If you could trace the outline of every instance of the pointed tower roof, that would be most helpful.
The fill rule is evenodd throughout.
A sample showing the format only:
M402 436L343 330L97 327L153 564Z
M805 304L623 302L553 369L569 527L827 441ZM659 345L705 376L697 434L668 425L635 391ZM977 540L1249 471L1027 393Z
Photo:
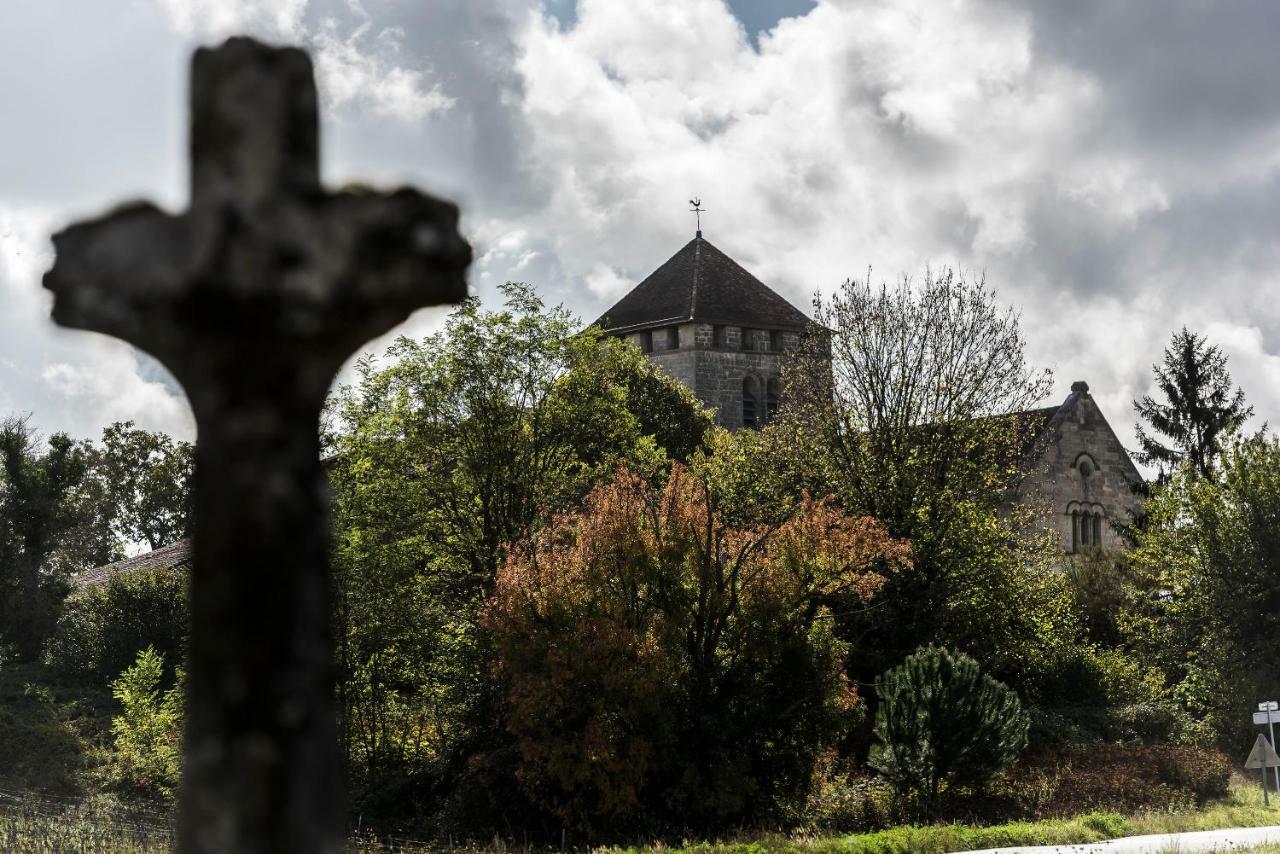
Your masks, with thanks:
M606 332L624 332L634 329L691 322L723 324L757 328L803 329L811 322L807 316L704 238L699 230L697 236L637 285L596 321Z

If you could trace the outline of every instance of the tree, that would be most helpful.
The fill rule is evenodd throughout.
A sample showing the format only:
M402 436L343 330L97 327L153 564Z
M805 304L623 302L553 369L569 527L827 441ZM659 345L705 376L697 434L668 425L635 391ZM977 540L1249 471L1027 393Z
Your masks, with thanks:
M100 498L89 475L93 449L60 433L49 437L47 450L41 451L39 437L23 418L12 417L0 423L0 613L5 638L16 645L20 654L29 660L38 657L46 637L52 630L66 589L65 580L69 572L110 561L119 554L104 517Z
M885 673L876 685L881 701L874 720L877 743L871 754L871 764L901 792L920 794L926 815L931 814L943 786L982 786L1015 761L1027 744L1029 721L1014 690L980 672L976 660L938 647L926 647L909 656L903 664Z
M850 648L833 637L831 610L865 605L883 582L879 571L908 563L906 546L889 538L873 520L841 514L829 501L804 500L791 517L777 525L743 529L727 526L706 483L677 465L661 491L626 470L592 492L580 512L562 515L508 555L486 612L506 690L509 728L520 744L520 778L534 798L575 827L594 829L712 828L769 818L807 793L816 757L855 721L856 691L842 673Z
M557 513L573 506L622 462L657 475L671 458L692 453L711 425L711 416L688 390L656 369L635 347L586 329L561 308L547 308L527 285L508 284L502 290L507 302L493 311L470 299L451 315L443 331L418 342L401 338L378 360L361 361L356 385L339 391L331 405L330 455L336 538L335 564L342 734L357 798L368 815L380 808L404 810L403 786L462 775L472 751L508 741L499 728L500 703L489 668L490 643L478 624L478 613L510 545ZM451 786L429 784L436 793Z
M1036 535L1029 512L1010 503L1009 493L1022 474L1036 421L1021 415L1050 390L1051 375L1028 364L1018 315L1000 306L982 279L972 282L946 268L916 283L905 277L894 285L849 280L830 297L815 300L815 328L786 377L786 393L774 443L801 460L799 468L812 470L843 506L881 521L892 535L912 541L913 571L889 577L878 608L842 619L842 637L863 637L882 656L863 661L876 669L855 675L867 681L924 643L942 643L971 652L1003 678L1024 680L1037 671L1052 672L1055 654L1074 639L1069 590L1049 569L1052 551L1048 538Z
M187 570L155 567L112 574L104 584L79 589L65 601L55 630L46 643L45 661L59 671L90 676L100 684L108 683L133 664L143 650L150 648L177 667L184 660L190 627Z
M1240 429L1253 412L1253 407L1245 405L1244 390L1237 388L1233 392L1226 356L1204 339L1182 327L1164 351L1162 365L1153 365L1155 380L1164 403L1148 395L1133 403L1138 415L1148 425L1137 424L1136 430L1140 446L1139 461L1159 467L1161 479L1167 478L1173 468L1186 464L1202 477L1213 478L1216 460L1222 452L1223 440Z
M139 653L135 662L111 683L112 695L121 706L121 714L112 719L113 746L110 753L107 771L117 784L136 792L173 798L180 776L181 754L181 736L183 716L181 677L179 672L179 685L163 691L164 658L149 647Z
M1273 693L1280 676L1273 651L1280 642L1280 440L1260 434L1237 438L1225 446L1215 466L1216 478L1210 481L1196 468L1175 469L1166 483L1157 487L1146 506L1148 522L1139 533L1133 560L1146 595L1135 597L1119 619L1127 641L1139 656L1158 665L1188 709L1212 730L1224 748L1252 735L1247 721L1255 701Z
M134 543L144 542L153 550L188 536L191 511L191 481L193 469L193 447L190 443L174 440L167 435L139 429L130 421L113 423L103 431L101 450L95 463L95 472L102 480L112 514L112 530L124 541Z

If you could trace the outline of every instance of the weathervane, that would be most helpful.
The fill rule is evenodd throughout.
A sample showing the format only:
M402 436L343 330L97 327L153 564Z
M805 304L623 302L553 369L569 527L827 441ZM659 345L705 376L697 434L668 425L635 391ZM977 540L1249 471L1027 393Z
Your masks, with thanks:
M696 236L700 238L702 236L700 222L700 213L706 211L701 206L700 198L690 199L691 208L690 211L695 212L697 227Z

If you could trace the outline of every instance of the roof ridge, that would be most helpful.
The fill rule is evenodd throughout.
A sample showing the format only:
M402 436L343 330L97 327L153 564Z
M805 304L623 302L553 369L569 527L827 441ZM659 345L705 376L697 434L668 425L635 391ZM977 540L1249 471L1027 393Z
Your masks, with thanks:
M699 229L694 241L694 255L692 267L692 281L689 306L689 318L691 319L697 316L697 301L701 262L701 245L703 240Z
M623 296L597 320L603 331L611 333L672 323L691 322L765 328L804 329L812 322L807 315L704 237L697 235Z

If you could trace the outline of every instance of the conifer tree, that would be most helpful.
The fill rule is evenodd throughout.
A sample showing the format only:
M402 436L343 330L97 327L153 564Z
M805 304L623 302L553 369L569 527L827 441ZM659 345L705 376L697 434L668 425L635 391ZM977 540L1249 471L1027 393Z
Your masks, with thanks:
M980 671L976 661L966 655L931 646L919 649L901 665L886 672L876 684L880 700L873 729L878 742L872 749L870 762L901 794L919 793L926 816L934 809L942 786L982 786L1015 761L1027 744L1029 720L1015 691Z
M1158 466L1161 481L1166 479L1171 469L1185 463L1191 465L1195 474L1213 480L1215 463L1222 450L1222 440L1239 429L1253 413L1253 407L1245 405L1244 391L1238 388L1233 391L1226 356L1200 336L1182 327L1164 351L1162 365L1153 365L1156 384L1165 401L1159 402L1149 394L1134 403L1138 416L1149 426L1145 429L1140 422L1136 429L1140 448L1138 459L1145 464Z

